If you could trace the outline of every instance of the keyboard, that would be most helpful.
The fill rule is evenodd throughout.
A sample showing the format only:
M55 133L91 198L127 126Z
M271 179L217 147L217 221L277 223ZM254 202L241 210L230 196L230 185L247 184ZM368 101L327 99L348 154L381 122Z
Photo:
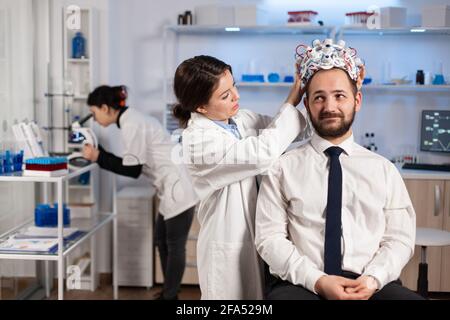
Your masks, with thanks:
M450 171L450 164L441 165L431 164L411 163L405 163L402 168L405 169L423 170L440 171Z

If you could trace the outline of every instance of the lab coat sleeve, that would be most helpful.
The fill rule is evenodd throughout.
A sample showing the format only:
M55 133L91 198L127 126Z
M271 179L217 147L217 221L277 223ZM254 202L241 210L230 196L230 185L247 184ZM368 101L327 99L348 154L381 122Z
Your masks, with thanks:
M239 140L223 138L223 133L214 129L188 129L183 132L183 153L195 183L200 186L208 186L216 191L230 184L259 174L269 168L272 164L286 149L295 138L305 127L306 123L304 118L296 108L289 104L285 104L266 129L262 130L258 136L252 136Z
M326 274L317 268L315 264L305 255L301 255L295 246L289 239L288 224L288 211L289 203L286 199L283 191L282 178L282 172L278 164L275 164L267 175L263 177L262 183L260 189L257 204L255 228L255 242L257 250L264 261L269 265L271 273L276 275L282 279L290 282L296 285L300 285L317 294L314 288L318 279Z
M245 118L246 127L249 127L256 130L261 130L267 128L273 120L273 117L253 112L254 111L246 110L242 110L241 112L242 114Z
M144 165L147 161L146 153L147 149L147 135L151 133L146 132L145 126L138 123L126 123L121 127L124 146L123 155L123 166L129 166Z
M415 212L410 199L405 185L397 169L392 164L388 163L385 170L386 174L387 197L384 209L385 219L385 232L380 243L380 247L372 259L365 268L363 274L372 276L378 281L379 290L388 283L398 279L402 270L414 253L416 220Z
M249 110L244 110L241 112L245 115L247 122L246 120L246 125L256 130L261 130L267 128L273 120L273 117L256 113ZM303 142L307 139L311 137L313 132L312 127L310 123L306 108L303 108L299 111L305 120L306 125L304 130L302 130L293 142Z

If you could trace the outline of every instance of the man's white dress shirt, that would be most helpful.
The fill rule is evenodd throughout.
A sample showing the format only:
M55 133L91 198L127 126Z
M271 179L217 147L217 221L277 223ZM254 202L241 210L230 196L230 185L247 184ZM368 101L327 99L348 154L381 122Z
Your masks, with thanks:
M335 145L315 134L310 142L283 155L263 179L258 198L256 217L256 244L258 252L270 267L271 273L296 285L300 285L315 293L314 287L317 280L324 275L324 251L325 225L328 185L329 159L323 151ZM342 235L341 239L342 259L342 270L373 277L378 281L378 290L388 283L399 278L402 269L413 255L415 238L415 213L405 185L396 167L390 161L354 143L353 135L339 145L344 151L340 156L343 177L342 196Z

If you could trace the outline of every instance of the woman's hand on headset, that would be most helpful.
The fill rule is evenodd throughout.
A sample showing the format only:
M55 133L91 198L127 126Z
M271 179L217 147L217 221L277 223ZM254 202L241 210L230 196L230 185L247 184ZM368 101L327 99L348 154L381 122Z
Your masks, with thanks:
M99 154L100 153L98 149L89 144L85 144L83 147L82 153L84 158L93 162L95 162L98 160Z
M305 92L305 88L302 87L302 84L301 79L298 73L299 72L295 72L295 79L290 91L289 95L285 102L289 103L295 107L300 103L303 96Z

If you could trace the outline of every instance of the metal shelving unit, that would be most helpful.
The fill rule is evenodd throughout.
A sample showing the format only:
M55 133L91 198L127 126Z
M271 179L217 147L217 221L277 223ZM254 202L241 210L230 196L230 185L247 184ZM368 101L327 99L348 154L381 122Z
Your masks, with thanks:
M418 27L391 28L387 29L370 29L361 27L341 26L337 34L337 39L342 39L345 35L368 36L377 36L400 35L404 36L435 35L441 35L450 36L450 28L430 28L418 26Z
M433 92L450 92L450 85L391 85L385 84L383 85L371 84L363 86L363 91L380 90L403 91ZM290 88L292 85L292 83L280 82L275 83L265 82L237 82L235 86L242 88Z
M376 90L404 91L425 92L445 92L450 93L450 85L372 85L368 84L370 85L364 85L363 87L363 91Z
M64 196L63 187L69 180L87 172L97 169L97 164L90 165L60 177L35 177L23 176L22 172L0 175L0 182L5 182L22 183L26 182L50 184L56 184L56 198L58 205L58 247L57 252L53 253L31 252L18 252L0 251L0 259L26 260L45 261L56 261L58 274L58 299L62 300L64 296L64 277L65 279L64 259L75 249L86 241L94 236L96 232L109 223L113 223L113 238L117 239L116 232L117 228L116 213L115 205L112 213L94 214L91 218L83 219L73 219L71 223L71 227L75 227L82 231L81 235L75 239L64 243L63 232L63 210ZM117 258L117 251L115 247L116 239L113 244L113 276L114 298L117 299L118 295L116 278ZM31 220L13 228L0 236L0 241L9 237L21 229L32 224L34 220ZM48 203L49 197L48 188L44 188L44 202ZM49 291L45 294L49 297Z
M69 102L67 107L68 117L68 123L65 125L70 125L74 120L75 115L82 119L90 112L86 105L89 92L93 91L96 81L98 56L96 56L97 49L95 40L98 36L98 25L96 24L97 12L94 8L88 6L82 7L80 11L81 18L80 30L74 30L69 29L63 23L63 72L66 81L71 84L71 92L73 96ZM85 177L84 185L74 179L67 183L65 190L68 203L72 205L78 206L87 204L91 206L91 211L94 212L98 211L98 206L95 200L99 195L99 170L95 169L90 172L89 180ZM82 280L81 289L94 291L98 285L99 279L96 268L95 246L96 238L92 237L90 245L86 244L73 252L72 256L67 258L68 263L74 263L78 260L84 262L89 261L89 268L85 268L86 273L82 275ZM85 39L85 56L76 59L72 55L72 40L78 31L82 32ZM65 152L70 153L82 150L82 145L65 141ZM93 122L91 119L86 125L93 128ZM63 8L63 16L67 15L67 8ZM63 139L69 139L65 135Z
M341 26L337 33L336 40L345 39L346 36L357 37L385 37L394 36L417 37L434 37L439 36L447 42L450 35L450 27L436 28L431 28L419 26L398 28L380 29L370 29L365 27L345 26ZM425 93L429 92L450 93L450 84L442 85L426 85L406 84L402 85L382 84L371 84L363 86L363 91L369 92L383 90L394 92L421 92Z
M261 35L327 35L334 38L335 34L335 29L333 26L305 25L302 26L298 25L290 25L268 26L263 25L257 26L213 26L191 25L174 25L172 26L166 26L165 30L174 32L177 34L192 34L205 35L232 34Z

